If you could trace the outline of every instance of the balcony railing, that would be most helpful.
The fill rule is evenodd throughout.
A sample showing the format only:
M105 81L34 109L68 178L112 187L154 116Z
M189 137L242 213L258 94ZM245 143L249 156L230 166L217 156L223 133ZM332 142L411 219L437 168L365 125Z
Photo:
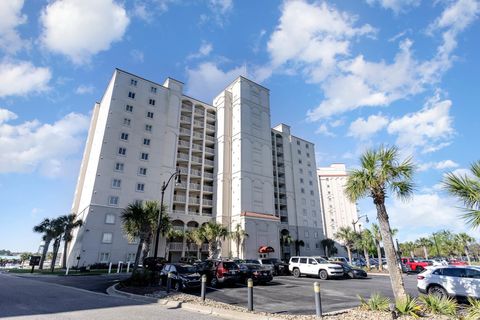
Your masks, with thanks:
M203 205L208 206L212 206L213 204L213 200L205 199L203 201Z
M200 190L201 189L201 185L200 184L190 183L189 185L190 189L196 190Z
M191 175L200 177L201 175L202 177L202 172L198 170L193 169L192 168L190 172L191 174Z
M198 115L204 115L204 111L200 109L195 109L195 112L194 113Z
M203 150L203 146L201 145L196 144L192 144L192 149L194 150L201 151Z
M191 215L196 215L197 216L201 214L198 212L193 211L189 211L188 214Z
M177 159L185 160L188 161L189 159L189 155L184 153L178 153L177 155Z
M191 133L192 132L188 129L182 128L180 128L179 133L182 135L188 135L188 137Z
M213 120L215 120L215 115L211 113L207 113L207 118Z
M206 124L206 129L210 131L215 131L215 126L210 124Z
M191 117L183 116L180 117L181 122L187 123L191 123Z
M203 187L203 191L206 192L213 192L213 186L208 186L204 185Z
M199 198L189 197L189 204L200 204L200 200Z
M205 172L204 175L205 178L209 179L213 179L213 173Z
M172 251L183 251L183 242L171 242L169 245L169 250Z
M208 141L215 142L215 137L207 135L206 134L205 139Z
M179 140L178 142L179 146L188 147L186 148L190 147L190 142L188 141L183 140Z
M213 148L205 147L205 152L207 153L214 154L214 149Z
M175 201L173 202L180 202L184 203L186 200L186 196L175 195L173 200Z
M214 162L213 160L205 159L204 161L205 165L212 166L214 166Z
M194 126L201 127L205 126L204 125L204 123L202 121L194 120Z
M192 161L200 164L202 163L202 159L201 157L193 156L191 158Z
M201 139L203 139L203 134L199 132L194 132L193 135L193 137Z
M182 174L186 174L184 175L188 174L188 168L182 167L177 167L177 170Z
M288 204L287 203L286 199L279 199L279 203L284 205Z

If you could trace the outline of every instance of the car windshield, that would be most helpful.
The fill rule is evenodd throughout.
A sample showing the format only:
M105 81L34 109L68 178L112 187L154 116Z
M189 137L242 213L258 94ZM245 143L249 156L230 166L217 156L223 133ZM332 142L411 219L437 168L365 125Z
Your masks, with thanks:
M253 270L258 270L263 268L260 265L256 264L247 264L245 265L248 269Z
M177 266L176 268L178 273L182 274L186 274L195 273L197 272L197 268L193 266Z
M271 258L269 259L262 259L262 263L265 264L275 264L279 261L277 259Z
M227 269L236 269L238 268L236 264L233 262L223 262L223 267Z
M251 259L248 259L244 260L244 263L255 264L259 264L261 263L257 260Z

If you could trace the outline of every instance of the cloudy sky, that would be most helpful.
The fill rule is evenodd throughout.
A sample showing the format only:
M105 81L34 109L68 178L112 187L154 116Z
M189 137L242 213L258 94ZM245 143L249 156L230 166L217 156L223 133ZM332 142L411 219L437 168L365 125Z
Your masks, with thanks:
M15 250L37 250L41 236L32 233L32 227L44 218L69 213L92 107L101 97L115 66L160 83L169 75L186 83L186 94L208 101L238 75L244 75L270 89L272 125L282 122L292 125L292 133L316 143L317 166L326 166L334 162L343 162L352 167L358 164L359 155L367 148L383 144L398 145L403 156L412 155L417 166L415 198L405 203L390 198L388 206L392 225L400 229L399 240L410 240L441 229L468 230L459 219L458 203L443 192L439 184L446 171L464 172L471 162L479 159L480 79L480 4L478 0L439 0L289 1L217 0L65 0L35 1L11 0L0 3L0 248ZM374 208L368 199L359 203L360 211L374 221Z

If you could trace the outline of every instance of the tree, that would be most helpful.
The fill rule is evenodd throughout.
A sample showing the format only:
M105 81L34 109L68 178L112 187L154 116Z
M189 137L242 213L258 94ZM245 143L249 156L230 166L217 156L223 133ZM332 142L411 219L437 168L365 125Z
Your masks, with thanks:
M50 244L50 243L54 237L54 232L53 227L52 220L45 218L41 223L35 226L34 225L33 231L38 233L42 233L43 234L42 239L44 243L40 262L39 267L40 270L42 270L46 257L47 259L47 254Z
M347 180L345 191L349 199L354 202L361 198L368 196L372 198L377 210L377 218L388 264L392 288L396 301L407 298L401 271L398 267L398 263L390 227L389 218L385 205L385 200L388 191L403 200L407 199L412 195L414 186L412 180L414 168L410 157L401 162L398 159L398 150L394 147L389 148L382 146L379 149L366 151L361 157L361 168L351 171Z
M427 238L423 237L420 237L416 242L416 244L417 246L422 248L424 253L424 258L427 259L428 259L428 248L432 246L433 244L431 240Z
M64 225L64 221L63 217L59 217L53 220L52 221L52 233L54 242L53 243L53 253L50 268L51 272L53 272L55 267L59 249L65 229Z
M64 226L64 233L63 238L64 244L62 260L63 260L62 264L62 268L66 268L68 245L71 242L72 238L72 234L71 234L74 229L82 226L83 225L83 221L81 219L77 219L76 214L72 213L73 214L66 215L62 217Z
M154 201L147 201L144 205L140 201L136 201L131 203L122 211L121 216L124 232L131 240L138 239L139 243L138 244L137 251L133 268L133 272L135 272L139 264L141 254L143 253L143 258L145 258L147 254L155 231L157 227L159 211L158 208L158 203Z
M416 248L417 247L415 243L410 241L406 241L408 242L401 243L400 246L400 251L401 251L406 254L407 253L412 257L410 258L415 258L414 252Z
M282 234L281 232L279 241L280 241L281 259L286 259L285 252L285 247L290 247L290 246L294 241L293 237L288 233Z
M201 227L203 230L203 235L205 239L208 244L209 252L209 257L210 259L214 258L218 258L219 254L219 248L221 245L221 241L225 239L228 235L228 230L222 225L212 221L209 221Z
M466 175L456 174L452 172L448 173L444 179L443 184L447 191L458 198L464 203L466 213L461 217L473 228L478 228L480 225L480 160L471 165L470 172L471 170L472 175L471 177Z
M455 238L459 245L461 249L463 249L467 258L469 265L471 265L471 262L469 250L469 245L474 242L475 242L475 239L467 234L465 233L460 233L456 235Z
M326 255L328 258L331 254L335 254L337 251L337 250L335 246L335 242L334 240L329 238L324 238L326 239L321 240L321 244L324 249Z
M244 230L242 229L240 224L235 225L235 230L229 233L229 237L234 240L236 247L237 257L240 258L240 248L242 247L243 250L243 246L245 239L249 237L248 233Z
M29 260L32 255L32 253L28 252L24 252L20 254L21 263L23 264L25 261Z
M295 239L293 242L295 247L296 255L300 255L300 247L304 247L305 245L304 241L299 239Z
M201 248L203 244L206 240L203 233L203 228L199 228L191 231L190 235L197 248L197 259L200 260L201 258Z
M357 236L353 229L349 227L340 227L335 235L335 237L342 241L344 246L346 247L349 259L349 262L352 263L352 256L351 251L355 244Z
M373 236L369 229L364 229L360 234L358 241L359 247L364 250L363 251L366 263L367 268L370 269L370 262L369 251L373 249L375 245Z
M372 227L372 231L371 229L372 234L375 244L377 251L377 256L379 263L378 262L378 267L379 271L382 271L383 269L382 256L381 246L381 242L382 240L379 226L377 224L373 223L371 227Z

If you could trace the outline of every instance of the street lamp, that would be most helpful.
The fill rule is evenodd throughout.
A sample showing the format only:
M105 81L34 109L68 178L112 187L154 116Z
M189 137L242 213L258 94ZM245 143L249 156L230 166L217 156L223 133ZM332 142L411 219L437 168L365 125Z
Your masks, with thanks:
M367 215L365 214L366 215L362 215L356 220L352 220L352 222L353 228L355 233L356 231L356 225L360 220L361 218L365 217L366 219L365 218L366 223L369 223L369 220Z
M180 171L178 170L170 176L170 177L165 184L165 180L161 188L161 204L159 217L157 225L156 235L156 239L154 251L154 259L155 263L158 256L158 247L160 235L160 231L162 226L163 204L164 200L164 193L170 182L173 177L177 178L176 179L176 184L177 184L181 183L180 176Z

